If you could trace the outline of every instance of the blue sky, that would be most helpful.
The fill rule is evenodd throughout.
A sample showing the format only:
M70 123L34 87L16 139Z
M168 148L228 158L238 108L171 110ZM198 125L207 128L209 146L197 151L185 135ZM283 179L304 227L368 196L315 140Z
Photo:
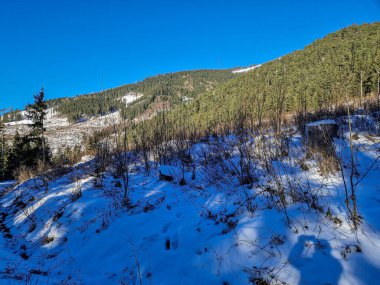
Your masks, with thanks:
M184 70L208 68L227 68L265 62L305 46L314 40L348 25L374 22L380 20L380 0L326 0L260 1L236 0L232 1L216 0L169 1L93 0L0 0L0 109L6 107L21 108L33 100L33 96L43 85L48 99L83 94L138 81L155 74Z

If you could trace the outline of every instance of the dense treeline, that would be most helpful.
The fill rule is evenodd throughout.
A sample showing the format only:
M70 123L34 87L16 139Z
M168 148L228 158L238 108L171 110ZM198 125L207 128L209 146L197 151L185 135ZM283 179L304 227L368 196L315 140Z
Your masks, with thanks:
M120 108L122 102L120 102L118 95L114 94L115 93L107 94L106 93L103 95L95 95L81 96L71 99L67 98L60 104L58 108L58 112L63 115L68 117L69 121L73 122L77 122L85 118L92 116L104 115L108 113L113 112Z
M379 92L380 60L380 23L369 25L353 26L329 35L322 39L318 40L301 51L297 51L278 59L263 65L259 68L232 80L199 98L185 108L189 118L199 128L205 130L223 125L234 125L242 115L247 117L252 123L262 123L263 119L281 120L284 115L289 112L301 112L305 114L313 111L325 109L329 110L340 104L348 98L357 104L362 106L366 97Z
M284 122L295 115L305 117L314 112L334 113L342 104L349 103L354 107L366 108L366 102L380 93L380 23L349 27L329 35L322 39L316 41L301 51L296 51L281 58L267 63L258 68L229 80L229 76L222 72L217 75L213 72L201 71L194 72L197 76L193 83L194 89L187 87L188 93L193 96L206 89L205 85L198 87L199 84L207 84L208 80L204 80L204 72L220 79L224 78L228 82L219 85L200 96L196 96L189 104L182 104L170 111L165 111L151 119L129 127L129 140L138 146L138 141L144 141L145 147L151 149L164 142L175 139L179 136L183 138L198 139L211 134L222 134L245 128L260 130L264 125L271 127L279 133ZM188 73L184 72L154 77L143 81L134 91L152 95L140 98L124 111L124 118L131 119L147 109L152 103L165 96L165 87L170 86L169 90L178 90L191 85ZM167 86L163 85L165 81L169 82ZM121 90L116 89L114 95ZM132 136L141 138L134 140Z
M322 39L316 41L301 51L297 51L278 59L263 65L256 69L231 80L196 98L189 104L179 106L172 111L162 113L151 120L147 120L133 127L130 132L143 137L146 144L150 144L151 149L156 144L175 139L179 136L186 138L199 138L212 134L223 134L248 127L259 129L264 125L272 127L278 133L286 119L295 115L306 117L313 112L327 112L332 113L345 103L349 103L354 107L366 108L366 102L376 94L379 99L380 89L380 23L349 27L329 35Z
M70 98L61 99L59 103L57 100L58 109L61 114L68 117L70 121L74 122L86 117L102 115L123 109L125 105L121 100L121 98L131 92L145 95L135 102L131 103L128 109L124 109L125 117L132 119L138 116L144 112L149 108L154 108L153 104L164 101L168 102L169 106L174 106L182 102L188 98L194 98L200 94L210 90L219 84L236 76L230 70L200 70L194 71L172 73L151 77L135 84L130 84L96 93ZM55 103L53 99L51 104Z

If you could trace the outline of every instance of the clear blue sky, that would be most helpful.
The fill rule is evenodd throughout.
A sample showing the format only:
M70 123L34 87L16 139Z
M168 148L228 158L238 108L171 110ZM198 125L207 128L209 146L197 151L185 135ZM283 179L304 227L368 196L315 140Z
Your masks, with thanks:
M187 1L131 0L0 0L0 109L6 107L22 107L33 100L32 95L38 92L41 86L45 87L47 99L82 94L137 81L156 74L185 70L207 68L227 68L265 62L305 46L314 40L348 25L380 21L380 0L294 0L290 1L196 0Z

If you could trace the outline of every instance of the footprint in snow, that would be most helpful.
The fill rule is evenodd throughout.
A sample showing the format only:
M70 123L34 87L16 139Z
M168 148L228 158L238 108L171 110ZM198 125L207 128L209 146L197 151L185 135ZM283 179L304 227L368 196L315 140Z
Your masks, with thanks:
M178 240L178 236L179 235L175 234L171 237L173 238L166 237L165 242L165 249L167 250L174 249L178 249L179 244Z

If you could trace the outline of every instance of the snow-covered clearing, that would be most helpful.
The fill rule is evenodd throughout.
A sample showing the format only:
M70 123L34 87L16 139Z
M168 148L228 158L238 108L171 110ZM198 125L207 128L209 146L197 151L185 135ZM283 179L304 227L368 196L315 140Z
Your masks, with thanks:
M131 103L142 97L144 95L141 93L129 92L129 93L122 97L121 99L126 105L127 106Z
M1 198L0 222L1 236L0 284L232 284L251 284L261 278L272 280L272 284L376 284L380 275L380 196L379 165L375 164L359 184L357 192L359 212L364 221L356 234L349 225L345 206L342 180L339 172L328 176L322 176L311 158L304 158L309 169L303 171L298 163L304 156L301 136L295 133L291 138L289 156L272 163L288 191L298 191L299 201L288 201L287 213L292 223L288 226L284 213L264 191L273 186L273 178L258 162L257 169L258 181L251 187L239 186L235 178L210 181L202 165L197 168L196 179L192 181L190 171L185 173L187 184L181 187L176 182L158 181L158 170L153 170L146 176L142 165L134 169L131 178L130 198L134 207L129 209L121 205L121 190L112 176L107 173L103 189L93 188L93 178L88 174L92 161L84 163L50 182L49 191L46 195L38 186L38 180L31 180L17 186L10 182L0 184ZM355 142L359 173L363 174L380 153L380 138L361 133ZM336 148L347 165L348 154L347 140L335 139ZM193 147L194 156L203 150L209 151L207 143L199 143ZM82 196L77 199L72 193L81 188ZM318 211L318 205L330 210L329 214ZM316 199L316 205L310 204L304 202L308 198ZM251 210L247 211L247 197L251 197ZM172 168L160 167L163 172Z

